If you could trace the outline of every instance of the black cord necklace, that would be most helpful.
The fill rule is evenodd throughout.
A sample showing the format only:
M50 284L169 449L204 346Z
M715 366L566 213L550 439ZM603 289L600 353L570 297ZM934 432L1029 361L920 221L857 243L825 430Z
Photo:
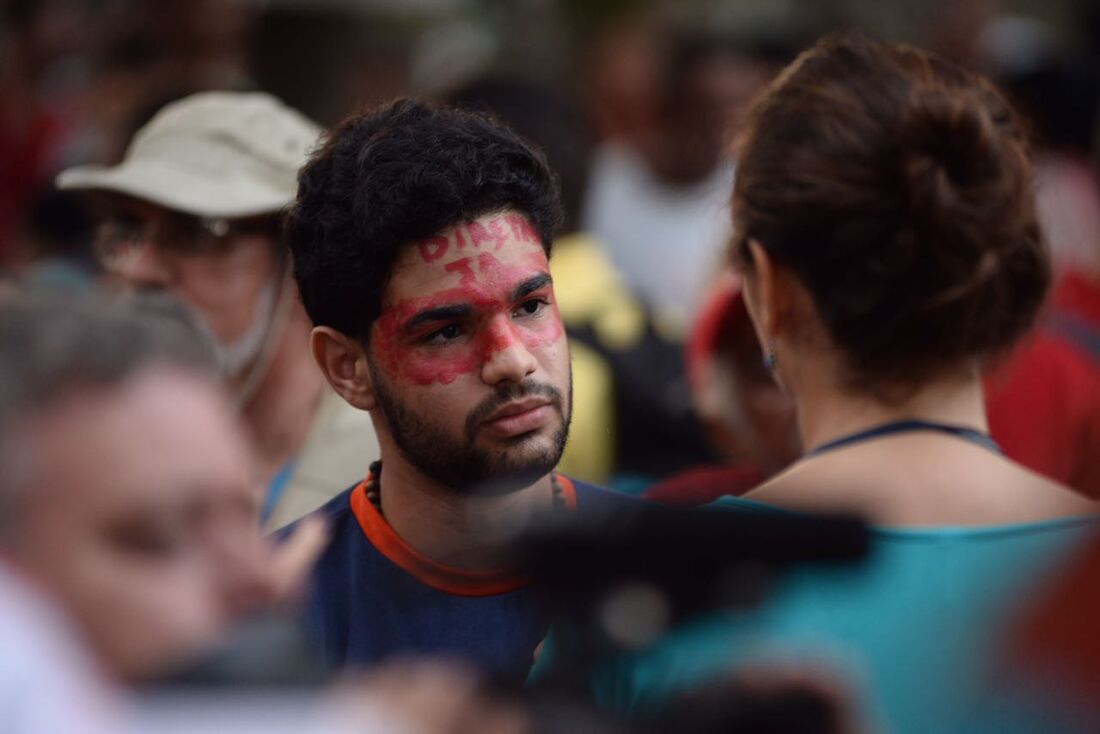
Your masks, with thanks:
M381 460L376 460L369 465L369 472L366 484L366 497L381 515L381 499L380 495L382 464Z
M804 457L813 457L849 445L900 433L924 431L937 432L974 443L998 454L1003 453L1000 447L989 434L968 427L917 419L907 419L890 422L841 437L820 445L805 453Z
M365 489L367 498L380 514L382 514L381 497L382 460L376 460L370 464ZM550 479L552 494L552 505L555 510L566 507L566 502L564 490L556 472L551 472Z

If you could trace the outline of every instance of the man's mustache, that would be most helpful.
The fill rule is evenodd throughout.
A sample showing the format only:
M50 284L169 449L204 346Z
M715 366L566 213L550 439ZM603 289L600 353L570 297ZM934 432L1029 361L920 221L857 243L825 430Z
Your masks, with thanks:
M549 399L558 413L562 414L564 401L562 392L550 384L530 382L532 383L509 383L497 388L495 392L484 400L473 409L467 418L465 427L467 438L472 441L480 426L496 411L503 406L514 401L532 397L544 397Z

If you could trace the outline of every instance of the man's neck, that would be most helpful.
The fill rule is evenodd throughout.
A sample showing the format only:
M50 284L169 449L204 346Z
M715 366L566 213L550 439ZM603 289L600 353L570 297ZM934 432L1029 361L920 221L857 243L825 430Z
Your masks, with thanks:
M255 393L243 409L243 416L252 433L262 469L263 479L267 480L300 451L309 433L325 384L324 377L311 358L307 348L310 325L302 307L295 302L281 328L282 333L275 336L279 341L266 375L262 379Z
M505 494L491 496L465 493L430 480L401 459L390 456L384 459L384 473L380 483L381 511L386 521L398 536L424 557L441 564L470 571L497 570L508 567L510 542L522 531L532 514L552 507L553 493L550 475L546 475L527 487Z

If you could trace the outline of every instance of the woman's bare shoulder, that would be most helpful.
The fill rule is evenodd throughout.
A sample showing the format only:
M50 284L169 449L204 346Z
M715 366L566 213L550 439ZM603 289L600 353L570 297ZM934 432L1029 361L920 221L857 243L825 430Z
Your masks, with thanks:
M877 524L893 526L965 525L970 526L1023 523L1078 516L1100 515L1100 503L1008 460L998 457L983 458L980 454L964 462L951 462L930 468L927 462L894 462L888 465L876 461L873 456L857 464L834 457L799 462L746 495L750 499L786 508L810 512L846 512L860 514Z
M1100 515L1100 502L1013 462L1009 462L1013 481L1007 485L1012 497L1020 500L1021 511L1029 511L1040 519L1092 515Z

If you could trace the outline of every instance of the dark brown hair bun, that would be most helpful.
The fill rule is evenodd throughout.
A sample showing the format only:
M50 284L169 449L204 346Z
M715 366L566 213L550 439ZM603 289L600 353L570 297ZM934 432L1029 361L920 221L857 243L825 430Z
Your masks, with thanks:
M778 262L794 270L808 290L831 337L845 355L853 383L878 386L909 385L1007 349L1030 327L1049 282L1049 265L1035 216L1027 149L1023 131L1003 97L983 78L916 48L829 37L802 54L754 105L741 145L734 195L735 255L744 262L746 241L756 238Z

